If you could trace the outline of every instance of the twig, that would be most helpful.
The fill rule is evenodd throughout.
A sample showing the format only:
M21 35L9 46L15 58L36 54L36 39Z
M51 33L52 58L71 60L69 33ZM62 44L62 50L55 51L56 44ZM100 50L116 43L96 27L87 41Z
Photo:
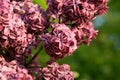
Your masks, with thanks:
M28 64L27 62L25 66L27 67L31 64L41 51L43 49L42 45L40 48L35 54L32 58L32 59L28 61Z

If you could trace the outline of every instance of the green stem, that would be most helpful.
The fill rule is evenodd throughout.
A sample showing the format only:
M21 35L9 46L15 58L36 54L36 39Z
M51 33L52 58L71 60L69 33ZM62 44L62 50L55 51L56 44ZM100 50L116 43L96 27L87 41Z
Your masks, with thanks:
M61 21L60 15L58 19L60 20L58 20L60 25Z
M35 59L41 51L43 49L42 45L40 48L35 54L32 58L32 59L29 60L27 64L26 62L26 67L28 67Z

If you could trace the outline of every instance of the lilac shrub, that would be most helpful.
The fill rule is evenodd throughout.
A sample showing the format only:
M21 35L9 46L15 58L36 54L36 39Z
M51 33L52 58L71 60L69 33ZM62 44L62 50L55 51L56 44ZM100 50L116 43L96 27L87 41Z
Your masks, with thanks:
M90 45L91 41L96 38L98 34L98 30L95 30L92 21L98 16L106 13L108 8L107 5L108 0L46 0L48 7L46 10L43 10L42 7L37 4L35 4L30 0L0 0L0 80L36 80L34 79L41 80L74 80L74 73L70 71L70 66L66 64L60 65L56 62L59 58L60 59L64 58L73 54L74 52L81 44ZM46 62L46 67L42 67L42 64L39 64L38 60L39 56L38 55L43 48L50 57L50 61ZM31 50L39 45L40 44L42 45L40 49L33 55Z

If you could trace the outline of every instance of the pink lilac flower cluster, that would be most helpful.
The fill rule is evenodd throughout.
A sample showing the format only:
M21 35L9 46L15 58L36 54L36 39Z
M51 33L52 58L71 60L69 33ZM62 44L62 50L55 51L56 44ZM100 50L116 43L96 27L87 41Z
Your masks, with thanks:
M8 52L13 52L17 54L27 53L26 52L32 46L33 46L36 41L36 33L40 33L39 34L46 28L45 25L47 23L47 19L46 18L43 10L37 5L33 4L34 3L27 1L29 2L18 2L14 1L10 2L9 0L3 0L5 1L1 1L2 6L0 8L0 40L1 38L0 43L2 48L7 48L5 49L12 50Z
M66 64L60 65L58 63L55 62L49 63L46 65L48 66L42 69L42 74L45 80L74 80L74 76L73 78L74 75L73 72L70 71L70 69L69 65Z
M77 40L77 45L79 45L83 43L87 45L89 45L93 38L94 39L95 39L97 35L98 30L94 30L94 27L92 22L89 22L81 26L77 25L79 26L75 27L71 28L72 32L74 32L76 40Z
M81 44L90 45L91 41L96 38L98 31L97 29L96 31L92 22L96 17L96 16L101 15L107 12L108 7L107 6L108 0L46 0L48 7L45 11L38 4L34 4L31 0L0 0L0 80L31 80L35 79L42 80L74 80L74 77L73 72L70 71L70 66L66 64L60 65L56 62L56 60L61 59L73 54L74 52ZM43 47L46 52L51 58L46 64L47 66L42 68L37 59L39 58L38 54L42 49ZM34 56L32 53L32 48L37 46L42 43L42 46ZM32 57L33 58L29 61L27 60L31 59L28 57Z
M44 45L45 49L48 54L49 55L54 58L62 58L68 55L71 55L77 48L77 44L76 46L77 42L75 38L75 34L64 24L54 24L52 25L53 31L49 33L44 34L46 35L41 35L41 39L44 41Z
M92 21L98 15L100 15L106 13L107 9L107 0L47 0L48 7L47 11L50 17L56 20L58 20L58 21L57 25L55 22L52 26L52 30L53 29L50 33L43 34L41 38L42 39L44 43L44 47L47 53L53 58L57 58L57 59L65 57L68 55L70 55L83 43L87 45L89 45L92 40L96 38L97 34L98 31L94 29L93 23L89 21ZM64 29L66 28L67 30Z
M96 16L96 15L100 15L105 13L107 10L107 0L47 0L48 6L48 10L49 12L53 18L59 18L57 17L61 18L61 19L63 23L71 21L69 22L73 22L73 21L77 23L77 24L81 24L89 21L90 20L94 19Z
M18 64L16 60L14 60L10 62L6 62L4 58L0 56L0 80L33 80L32 76L28 74L27 68L26 70L22 65L20 65Z

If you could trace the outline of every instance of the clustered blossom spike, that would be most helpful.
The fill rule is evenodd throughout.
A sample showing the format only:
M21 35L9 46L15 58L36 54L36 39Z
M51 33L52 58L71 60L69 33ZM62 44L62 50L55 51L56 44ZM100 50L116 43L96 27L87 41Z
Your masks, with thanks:
M98 15L103 14L107 11L107 0L47 0L48 8L49 13L50 13L53 18L61 18L62 22L70 22L68 21L72 22L73 21L78 23L83 24L83 23L95 18L97 14Z
M58 63L54 62L47 64L47 67L43 68L42 71L43 76L45 80L74 80L74 76L73 72L70 71L70 66L66 64L60 65Z
M27 69L26 69L21 65L18 64L17 61L14 60L10 62L6 62L3 57L0 56L0 80L33 80L32 76L29 74L28 73Z
M89 22L83 25L84 26L79 26L71 28L72 31L74 32L76 40L77 40L77 45L79 45L83 43L87 45L89 45L92 40L92 39L96 38L98 30L94 30L94 26L93 26L92 22Z
M5 0L5 1L1 2L2 4L1 8L0 9L1 13L0 14L0 32L1 34L0 39L1 39L0 41L1 47L6 48L10 50L12 50L8 52L13 52L17 54L25 53L30 48L31 48L32 44L33 46L36 40L36 36L35 36L38 32L39 34L45 29L46 29L45 25L47 25L47 19L43 11L37 4L35 5L31 2L27 1L29 2L16 2L14 1L10 2ZM7 3L7 7L6 5Z
M31 33L39 34L43 32L44 32L44 31L49 25L49 21L48 20L49 18L47 16L45 11L43 11L43 9L36 4L36 5L30 2L26 2L28 3L24 4L24 7L22 8L24 8L26 13L25 14L23 17L24 19L24 21L27 27L28 32Z
M96 31L92 22L96 17L97 16L101 15L107 12L108 7L107 6L108 0L46 0L48 7L45 11L38 4L34 4L31 0L0 0L0 80L31 80L35 79L40 80L74 80L74 77L73 72L70 71L70 67L66 64L60 65L56 62L56 60L61 59L73 54L74 52L81 44L90 45L91 41L96 38L98 31L97 29ZM39 56L38 55L42 48L44 48L46 52L51 58L48 62L46 67L42 68L38 61ZM37 51L36 52L34 56L33 55L31 49L34 48L40 44L42 44L42 47Z
M52 27L53 27L53 31L49 33L44 34L46 35L41 35L41 38L44 42L44 47L46 51L48 54L49 55L54 58L62 58L68 55L71 55L77 48L77 44L76 46L77 42L75 38L75 35L66 25L62 24L53 24Z

